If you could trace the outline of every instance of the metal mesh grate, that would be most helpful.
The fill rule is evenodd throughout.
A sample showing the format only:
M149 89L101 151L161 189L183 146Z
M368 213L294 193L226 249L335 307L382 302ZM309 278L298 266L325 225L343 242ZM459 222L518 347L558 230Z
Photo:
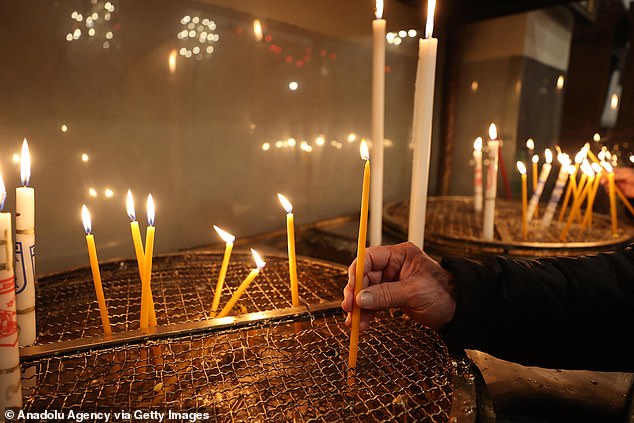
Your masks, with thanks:
M384 421L403 420L447 421L452 396L451 363L444 345L434 332L403 318L385 315L362 335L356 381L352 387L348 387L345 365L347 356L349 333L340 314L316 313L301 321L260 322L245 328L234 328L194 335L190 334L70 354L23 361L22 367L26 411L73 409L86 412L125 409L196 411L209 414L211 421Z
M152 288L159 325L170 325L207 319L223 255L219 253L196 253L155 257L153 263ZM103 335L89 267L68 272L43 278L38 281L37 294L38 344L48 343ZM114 333L139 329L140 283L136 261L126 260L107 263L100 266L106 300ZM234 309L233 314L291 307L287 258L282 256L264 255L267 265L242 297ZM340 298L343 287L347 280L347 274L344 268L308 259L298 259L299 299L306 304L315 304ZM236 251L232 255L221 299L221 307L226 303L235 289L254 266L250 253Z

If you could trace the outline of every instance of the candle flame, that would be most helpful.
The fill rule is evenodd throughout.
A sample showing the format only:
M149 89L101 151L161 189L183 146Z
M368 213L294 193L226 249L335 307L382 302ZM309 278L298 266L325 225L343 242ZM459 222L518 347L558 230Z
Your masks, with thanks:
M224 240L226 244L232 244L235 240L235 236L223 230L214 224L213 227L220 237Z
M593 139L595 142L599 142L601 139L601 135L599 133L595 133L593 136Z
M251 252L254 259L256 263L256 265L258 269L262 269L265 265L266 264L258 253L253 249L251 249Z
M597 156L600 161L604 161L606 156L606 154L605 150L602 150L598 152Z
M126 210L129 217L132 222L136 221L134 202L133 196L130 189L127 193L126 204Z
M534 154L532 157L532 162L534 163L538 163L539 161L539 156L538 154Z
M571 162L568 154L566 154L562 152L560 152L559 154L558 152L557 158L562 167L567 167Z
M546 163L551 164L553 159L553 155L552 151L548 148L546 148L545 151L545 157Z
M368 161L370 157L369 154L368 146L366 141L363 139L360 144L360 155L363 160Z
M21 163L21 179L23 186L28 186L30 178L31 170L31 161L30 156L27 139L25 137L22 144Z
M279 193L277 195L280 202L288 214L292 213L293 209L293 207L289 200L283 195Z
M91 233L91 219L89 211L85 204L82 207L81 212L82 216L82 220L85 232L87 235Z
M603 168L598 164L596 163L592 163L591 168L592 166L593 171L598 174L602 172Z
M474 142L473 147L474 145L474 150L480 152L482 151L482 147L483 143L482 137L477 137Z
M575 163L578 164L582 163L582 161L586 158L588 150L584 149L586 148L584 147L576 154L575 159Z
M576 167L573 165L571 164L567 166L566 172L569 174L574 175L576 171Z
M150 226L154 226L155 214L155 204L153 198L151 194L148 195L146 210L147 208L147 213L148 225Z
M436 0L428 0L426 25L425 36L427 39L431 38L433 33L434 19L435 8Z
M253 21L253 29L255 37L257 41L261 41L263 38L263 34L261 22L258 18Z
M593 177L594 175L594 173L591 166L590 165L587 160L584 160L584 161L581 166L581 170L589 177Z
M530 150L534 150L535 146L534 141L532 138L529 138L526 142L526 147Z
M376 19L381 19L383 14L384 4L383 5L383 0L376 0L376 9L375 13Z
M0 210L1 212L4 208L5 201L7 196L6 189L2 175L1 173L0 176Z
M490 140L496 140L498 135L496 125L493 123L491 123L489 129L489 136Z
M634 154L632 156L631 154L629 158L630 162L634 163Z
M606 162L602 162L601 164L605 170L609 173L613 173L613 168L610 163Z
M525 175L527 170L526 171L526 167L524 163L520 161L518 161L517 164L517 168L519 172L523 175Z
M178 53L176 49L172 49L168 57L168 67L171 74L174 74L176 71L176 65L177 55Z

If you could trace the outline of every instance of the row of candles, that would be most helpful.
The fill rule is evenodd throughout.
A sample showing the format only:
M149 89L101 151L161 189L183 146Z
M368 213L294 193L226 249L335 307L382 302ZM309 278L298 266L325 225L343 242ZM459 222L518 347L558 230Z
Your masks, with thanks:
M606 159L610 155L604 151L595 156L588 143L575 155L574 165L569 156L558 149L557 160L561 166L540 224L541 229L549 228L563 194L563 199L558 220L563 221L570 203L570 213L560 236L560 241L565 241L575 218L580 222L582 231L592 226L592 210L602 175L606 176L608 183L608 192L610 201L611 235L618 236L618 222L616 204L616 195L633 214L634 210L619 188L615 185L613 167ZM553 153L548 147L544 153L545 161L538 173L539 156L535 154L532 158L532 196L528 202L527 166L519 160L517 166L522 182L522 238L527 239L528 224L539 215L538 209L540 200L552 169ZM483 223L483 239L493 240L493 232L499 145L495 123L489 127L487 182ZM476 212L482 211L483 198L482 175L482 139L478 137L474 143L474 208ZM534 150L534 143L530 139L527 145L530 152ZM581 217L581 211L585 201L585 214Z

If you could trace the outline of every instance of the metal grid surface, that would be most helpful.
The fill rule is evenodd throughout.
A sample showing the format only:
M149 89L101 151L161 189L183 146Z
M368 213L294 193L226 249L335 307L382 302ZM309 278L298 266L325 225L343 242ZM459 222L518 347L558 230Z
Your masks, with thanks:
M223 252L203 252L155 257L153 262L152 285L158 324L168 325L208 319L215 288L223 256ZM36 292L37 300L38 344L42 344L103 335L90 269L83 268L39 279ZM140 296L141 287L136 260L124 260L111 262L100 265L102 280L112 327L114 333L139 329ZM267 264L234 308L232 315L291 307L287 257L279 255L263 254ZM303 304L314 304L339 299L347 279L345 268L305 258L298 258L299 296ZM228 301L233 292L254 266L251 255L245 252L233 251L221 297L220 308Z
M429 199L425 236L435 247L447 247L439 253L463 253L478 248L483 252L504 253L523 255L529 255L580 254L597 250L613 249L625 244L634 237L634 229L623 221L619 221L619 232L617 237L612 237L609 216L593 213L593 227L584 231L578 223L573 223L565 242L560 241L559 237L567 222L557 222L559 209L549 228L543 231L540 226L541 219L533 220L529 223L527 240L522 239L521 220L521 204L517 201L496 199L495 239L491 241L482 240L482 216L473 212L473 197L434 197ZM394 231L403 234L407 233L409 206L408 200L388 204L385 208L385 223ZM539 210L543 215L543 207Z
M452 363L443 344L434 332L403 317L384 314L361 336L357 372L354 384L348 385L345 366L348 350L349 332L340 313L312 313L303 319L261 322L242 328L233 328L194 335L190 334L69 354L22 361L25 411L73 409L85 412L122 409L169 410L208 413L211 421L435 421L447 421L452 399Z

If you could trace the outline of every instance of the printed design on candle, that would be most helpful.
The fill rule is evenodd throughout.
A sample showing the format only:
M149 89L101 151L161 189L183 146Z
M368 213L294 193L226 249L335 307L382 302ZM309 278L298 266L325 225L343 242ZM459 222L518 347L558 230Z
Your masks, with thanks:
M12 276L0 281L0 347L15 347L18 342L18 335L17 314L15 310L14 281L14 277Z

